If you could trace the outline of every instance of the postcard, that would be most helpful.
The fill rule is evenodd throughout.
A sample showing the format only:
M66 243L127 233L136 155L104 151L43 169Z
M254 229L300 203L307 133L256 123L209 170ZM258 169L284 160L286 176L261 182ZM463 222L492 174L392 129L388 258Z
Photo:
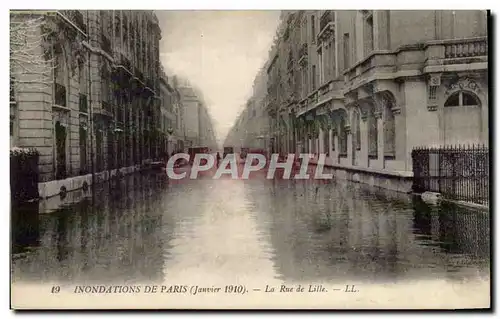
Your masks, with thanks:
M490 309L491 305L489 103L489 12L484 10L288 10L232 11L116 10L11 10L10 15L10 78L11 308L15 310L62 309Z

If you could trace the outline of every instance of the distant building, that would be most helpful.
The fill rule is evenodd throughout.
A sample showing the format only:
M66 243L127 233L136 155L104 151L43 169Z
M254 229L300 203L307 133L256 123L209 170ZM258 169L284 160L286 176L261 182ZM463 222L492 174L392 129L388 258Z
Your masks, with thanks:
M183 109L183 118L185 125L185 147L203 147L216 148L216 139L214 126L211 116L210 116L201 91L193 86L185 80L180 80L178 89L180 95L180 99Z
M178 119L177 114L176 95L179 92L176 92L175 87L172 87L162 67L161 74L160 88L161 102L161 116L160 114L161 139L160 154L171 154L175 150L177 150L177 144L178 140L176 135L177 123Z
M263 67L255 77L252 89L252 96L248 99L244 109L239 115L227 136L224 145L236 147L242 147L267 150L271 140L271 136L269 130L269 117L265 108L267 89L267 76L266 71Z

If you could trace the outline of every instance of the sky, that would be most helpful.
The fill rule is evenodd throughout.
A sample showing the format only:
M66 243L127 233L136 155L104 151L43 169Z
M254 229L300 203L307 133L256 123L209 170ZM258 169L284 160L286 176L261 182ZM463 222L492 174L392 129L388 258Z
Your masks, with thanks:
M219 141L224 139L247 100L251 96L253 81L259 69L265 64L279 20L279 11L156 11L162 31L162 38L160 46L160 59L168 75L178 75L187 79L202 91L207 105L214 121L215 130Z

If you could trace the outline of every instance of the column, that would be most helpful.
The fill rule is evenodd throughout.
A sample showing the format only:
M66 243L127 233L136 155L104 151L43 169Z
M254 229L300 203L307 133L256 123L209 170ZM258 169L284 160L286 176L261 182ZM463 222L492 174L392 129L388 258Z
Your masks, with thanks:
M353 165L353 150L352 137L351 128L350 126L346 126L345 128L347 136L347 162L349 165Z
M332 134L333 136L332 141L334 149L334 150L332 153L332 158L333 158L332 162L338 164L339 162L339 155L338 157L339 151L338 134L338 133L336 134Z

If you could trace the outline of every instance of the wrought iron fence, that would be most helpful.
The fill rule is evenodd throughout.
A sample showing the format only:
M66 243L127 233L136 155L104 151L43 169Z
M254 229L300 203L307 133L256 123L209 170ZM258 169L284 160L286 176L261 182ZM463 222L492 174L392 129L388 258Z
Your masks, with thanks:
M30 200L39 198L38 188L39 174L38 164L39 162L39 152L34 149L16 149L18 148L10 150L10 180L11 204L15 205Z
M413 185L414 192L423 192L428 191L441 193L444 198L469 202L485 205L489 205L489 150L487 146L481 145L477 145L467 146L460 145L456 146L448 146L436 148L416 148L412 151L413 171L414 176Z

